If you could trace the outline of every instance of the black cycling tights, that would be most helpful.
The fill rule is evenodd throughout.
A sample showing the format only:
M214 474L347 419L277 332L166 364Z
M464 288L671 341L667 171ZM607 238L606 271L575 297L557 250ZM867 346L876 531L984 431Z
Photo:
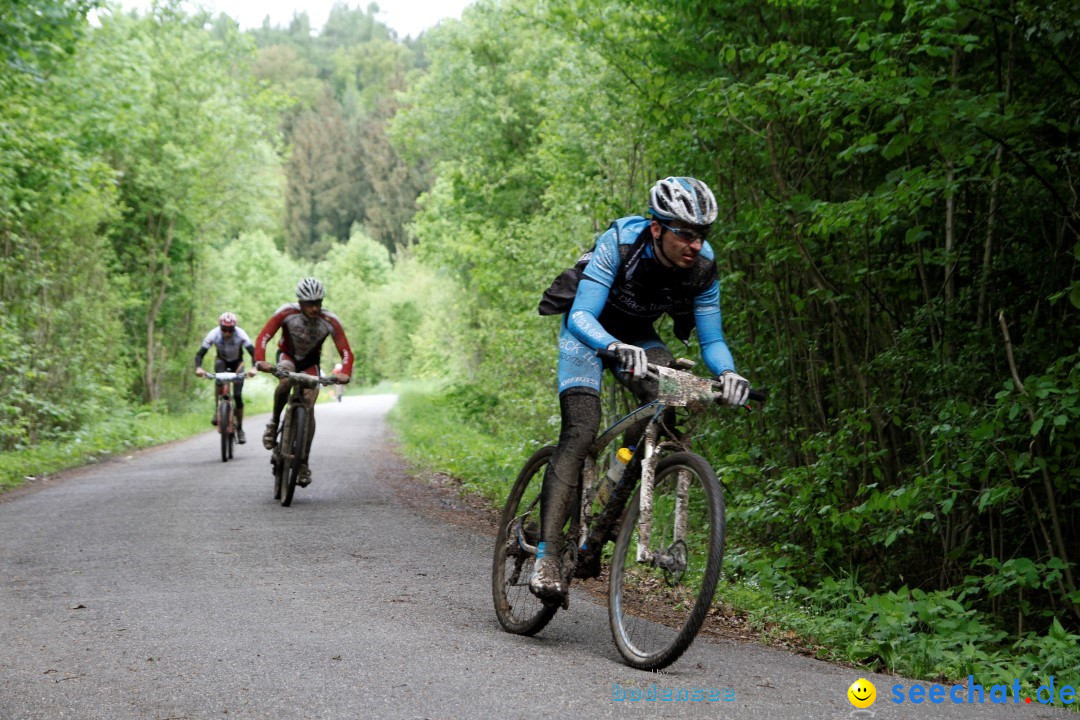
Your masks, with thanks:
M569 517L576 494L584 460L594 439L600 422L601 410L600 397L589 389L569 389L559 395L562 424L558 445L545 472L541 493L541 540L552 545L559 540L562 528Z
M601 416L601 400L596 392L588 388L571 388L560 394L561 430L557 448L546 470L541 491L541 541L554 545L560 538L562 530L568 519L576 498L584 461L597 434ZM656 381L627 382L624 377L619 377L620 382L629 387L641 403L655 399L657 390ZM657 365L669 365L673 357L666 348L654 347L647 350L648 361ZM636 445L648 422L647 418L624 432L624 445ZM636 457L631 465L638 468L638 461Z

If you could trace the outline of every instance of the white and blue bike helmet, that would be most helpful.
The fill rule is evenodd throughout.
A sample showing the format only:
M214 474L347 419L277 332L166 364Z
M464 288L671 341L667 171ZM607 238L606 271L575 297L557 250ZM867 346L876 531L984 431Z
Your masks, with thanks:
M709 226L717 219L717 202L712 192L703 182L691 177L667 177L657 182L650 191L649 208L651 214L661 220L678 220L693 226Z

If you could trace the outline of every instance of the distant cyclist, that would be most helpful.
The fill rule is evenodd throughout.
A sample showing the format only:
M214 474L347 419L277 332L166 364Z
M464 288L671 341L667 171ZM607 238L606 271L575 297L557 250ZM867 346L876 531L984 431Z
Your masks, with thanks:
M297 302L282 305L267 322L256 339L254 359L256 368L268 373L274 366L265 360L267 343L279 329L283 332L278 344L276 363L279 367L291 371L318 375L322 344L331 336L342 360L341 370L331 373L342 383L349 382L352 370L353 356L343 328L337 316L321 308L326 289L319 280L309 277L301 280L296 287ZM274 448L280 415L287 402L292 382L282 378L275 392L272 420L267 424L263 437L263 446L270 450ZM311 473L306 460L300 467L297 484L305 488L311 481ZM308 455L315 430L315 415L311 413L304 457ZM309 408L313 406L318 394L318 387L305 390L305 400Z
M207 375L202 367L204 357L211 346L216 347L215 372L236 372L243 373L242 351L246 348L254 363L254 345L244 330L238 327L236 314L224 311L219 317L218 326L207 334L195 356L195 374L201 377ZM242 426L244 407L242 394L243 379L232 384L235 406L236 440L241 445L247 441ZM217 425L217 397L215 393L215 410L211 420L212 424ZM256 370L252 369L247 376L254 376Z

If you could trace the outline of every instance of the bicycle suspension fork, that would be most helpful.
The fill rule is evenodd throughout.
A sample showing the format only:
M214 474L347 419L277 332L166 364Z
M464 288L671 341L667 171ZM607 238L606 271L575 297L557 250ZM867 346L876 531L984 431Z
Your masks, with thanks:
M659 423L651 422L647 427L642 440L643 448L641 480L639 495L638 537L636 557L637 562L650 562L653 558L653 554L649 549L649 543L652 519L652 507L655 482L655 472L657 461L656 447L659 431Z

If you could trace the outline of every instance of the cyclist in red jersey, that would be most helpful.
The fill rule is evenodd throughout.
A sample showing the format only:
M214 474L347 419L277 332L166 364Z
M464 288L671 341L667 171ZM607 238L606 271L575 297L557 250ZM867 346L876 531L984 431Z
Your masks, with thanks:
M255 341L255 368L268 373L273 367L266 359L266 348L272 336L280 329L282 333L278 345L276 364L289 371L318 375L321 350L326 337L332 337L342 361L341 370L331 373L339 382L348 383L352 372L353 355L343 328L337 316L321 308L326 289L316 278L303 278L296 287L298 302L282 305L267 322ZM281 413L287 401L293 382L282 378L275 392L272 420L267 425L263 437L264 447L273 450ZM303 487L311 483L311 471L305 462L301 467L297 484ZM309 453L315 429L314 414L311 414L307 434L305 456ZM311 408L318 394L318 387L305 390L305 400Z

